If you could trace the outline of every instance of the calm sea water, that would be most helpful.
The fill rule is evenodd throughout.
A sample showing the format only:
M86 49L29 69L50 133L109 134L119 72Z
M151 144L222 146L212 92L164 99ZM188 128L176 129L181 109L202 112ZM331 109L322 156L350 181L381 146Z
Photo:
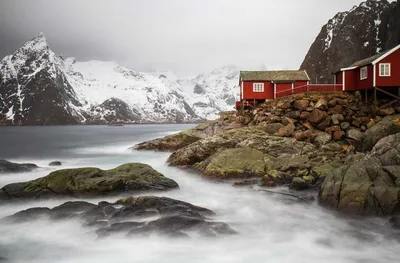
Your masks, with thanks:
M0 127L0 158L20 162L34 162L42 167L30 173L0 175L0 188L8 183L30 180L46 175L55 169L47 166L50 161L58 160L64 163L63 167L74 167L93 166L107 169L129 162L143 162L149 164L162 173L178 182L180 189L158 194L182 200L214 210L217 214L215 220L227 222L239 233L239 235L214 239L194 237L190 239L170 239L155 236L130 239L118 236L100 240L92 233L73 220L65 222L34 221L24 224L0 224L0 262L37 262L44 263L57 262L66 263L171 262L175 263L192 262L278 262L308 262L342 262L398 262L400 249L399 234L384 227L385 219L375 218L360 219L344 217L313 204L298 203L288 197L273 195L248 188L235 188L228 184L205 179L198 175L165 165L169 153L134 151L127 149L139 142L153 138L159 137L192 127L191 125L128 125L123 127L101 126L18 127ZM26 208L38 206L55 207L66 200L53 199L44 201L30 201L19 203L0 202L0 217L4 217ZM113 201L119 197L115 196L104 199L87 199L92 202L104 200Z

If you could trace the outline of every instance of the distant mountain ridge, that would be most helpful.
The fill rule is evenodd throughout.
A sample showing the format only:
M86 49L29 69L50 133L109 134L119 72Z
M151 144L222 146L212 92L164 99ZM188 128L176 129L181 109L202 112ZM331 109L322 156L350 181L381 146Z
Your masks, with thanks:
M136 123L181 123L196 122L206 118L213 119L222 111L232 109L239 92L237 78L239 69L232 67L222 68L213 72L199 75L196 79L185 80L169 79L166 75L137 72L121 66L114 62L96 61L78 62L73 58L64 59L56 54L49 48L45 36L41 33L11 55L7 56L0 61L0 125L44 125L79 124Z
M357 61L379 53L400 44L400 4L397 2L390 3L386 0L367 0L347 11L338 13L323 26L320 32L311 46L300 68L307 70L313 83L333 83L333 78L332 73Z

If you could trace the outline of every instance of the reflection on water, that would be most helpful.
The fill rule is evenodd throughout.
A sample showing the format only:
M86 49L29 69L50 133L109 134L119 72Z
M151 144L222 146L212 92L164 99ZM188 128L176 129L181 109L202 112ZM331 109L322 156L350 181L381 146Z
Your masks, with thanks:
M150 262L336 262L398 262L398 253L400 244L396 237L399 233L388 233L383 219L360 219L340 217L314 204L308 204L297 202L289 197L270 194L247 188L234 188L230 184L211 181L185 170L167 166L165 162L169 154L156 152L141 152L128 150L134 143L184 129L191 126L167 125L141 125L118 127L96 126L53 127L34 127L32 132L27 127L0 129L1 135L6 134L7 142L1 140L0 157L17 161L31 161L43 167L32 173L0 175L0 186L13 182L30 180L47 174L55 168L46 167L50 161L57 160L64 162L64 167L96 166L105 169L111 168L127 162L146 162L167 176L179 182L180 189L156 194L182 200L214 210L217 214L214 220L227 222L240 234L214 239L201 238L181 239L168 239L164 237L152 236L145 238L127 238L116 236L104 239L98 239L91 229L82 227L80 223L73 220L59 222L37 221L21 224L0 224L0 258L8 258L10 262ZM0 218L27 208L37 206L55 207L67 200L34 200L21 203L1 203L0 208ZM96 203L103 200L114 201L118 196L86 200ZM17 142L30 142L26 148Z

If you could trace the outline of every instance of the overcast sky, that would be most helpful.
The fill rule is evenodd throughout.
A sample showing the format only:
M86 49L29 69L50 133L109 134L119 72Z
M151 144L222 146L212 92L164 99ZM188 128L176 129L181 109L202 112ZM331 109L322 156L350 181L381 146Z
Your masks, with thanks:
M298 68L315 38L324 24L338 12L348 10L355 4L359 4L361 0L128 0L124 1L80 0L0 0L0 58L9 54L40 32L44 33L53 51L66 57L73 56L78 60L87 60L92 59L116 61L121 64L140 71L159 70L170 70L180 77L193 75L225 65L232 64L240 66L244 69L263 65L268 69L279 69Z

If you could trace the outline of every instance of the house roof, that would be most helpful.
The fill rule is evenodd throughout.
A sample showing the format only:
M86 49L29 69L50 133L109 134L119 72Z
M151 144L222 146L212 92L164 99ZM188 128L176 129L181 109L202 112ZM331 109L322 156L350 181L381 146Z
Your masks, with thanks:
M360 67L371 64L376 60L378 59L390 51L391 50L387 50L387 51L382 52L373 56L367 58L356 62L351 65L350 67Z
M374 65L394 52L399 49L400 49L400 45L398 45L398 46L375 55L356 62L352 64L352 65L346 68L342 68L341 71L354 69L357 68L372 64Z
M240 73L240 77L241 81L292 81L297 80L304 81L308 81L309 79L308 75L307 75L306 71L302 70L281 70L277 71L241 71Z

